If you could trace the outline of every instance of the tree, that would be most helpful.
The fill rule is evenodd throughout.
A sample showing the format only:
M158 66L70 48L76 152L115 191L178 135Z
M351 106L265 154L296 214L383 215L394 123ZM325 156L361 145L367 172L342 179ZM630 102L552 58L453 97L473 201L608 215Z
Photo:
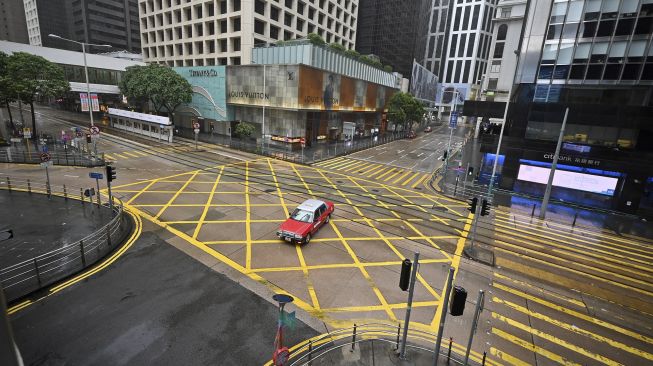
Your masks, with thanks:
M345 55L349 56L355 59L359 59L361 55L360 54L360 53L355 50L352 49L344 51Z
M12 130L16 129L15 128L13 122L13 117L11 111L10 104L14 99L10 90L9 77L8 79L7 68L9 57L6 53L0 51L0 101L4 107L6 106L8 113Z
M386 66L383 66L384 71L391 73L393 70L392 66L388 65L384 65Z
M175 111L177 107L183 103L189 103L192 99L192 87L188 81L169 67L156 64L151 64L146 66L136 66L128 67L119 85L121 92L129 98L144 100L149 100L157 113L162 113L164 108L169 116Z
M400 123L405 127L406 123L410 123L411 130L413 123L421 119L425 112L423 104L411 95L407 93L398 92L391 97L389 101L388 114L395 124Z
M346 48L342 45L339 43L330 43L329 46L332 49L339 52L345 52L346 50Z
M320 46L325 45L326 43L323 38L319 35L315 33L309 33L307 36L307 38L312 44Z
M254 125L251 124L246 122L239 122L236 126L235 130L235 134L240 137L248 137L252 135L254 133L255 129Z
M65 78L65 74L62 68L58 65L47 60L43 57L22 52L17 52L8 57L6 67L6 78L8 81L8 91L14 94L24 102L29 104L31 109L32 127L32 134L35 139L37 135L35 120L34 103L38 97L50 97L59 96L70 90L70 86L68 82Z

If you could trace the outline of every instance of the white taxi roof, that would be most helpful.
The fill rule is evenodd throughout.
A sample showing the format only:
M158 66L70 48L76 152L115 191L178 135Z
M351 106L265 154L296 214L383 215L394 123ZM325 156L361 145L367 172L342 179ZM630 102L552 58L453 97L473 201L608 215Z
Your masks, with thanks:
M298 207L298 209L309 211L314 211L323 204L325 204L323 201L314 199L309 199L301 203Z

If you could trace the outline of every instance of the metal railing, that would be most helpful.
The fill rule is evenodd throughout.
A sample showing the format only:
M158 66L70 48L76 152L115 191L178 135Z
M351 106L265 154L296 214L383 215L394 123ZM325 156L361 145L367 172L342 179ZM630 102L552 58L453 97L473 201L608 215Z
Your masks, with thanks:
M93 167L102 166L106 163L102 157L93 157L80 151L69 149L71 150L55 151L49 151L50 161L55 165L79 166L86 167ZM41 152L33 150L28 151L24 149L7 148L7 149L0 150L0 162L7 163L16 163L37 164L41 163Z
M13 301L33 292L52 284L94 264L121 243L128 232L129 225L123 225L124 219L123 203L114 197L112 219L94 232L75 242L4 268L0 268L0 283L5 292L7 301ZM45 183L33 182L29 180L15 180L7 177L0 182L0 189L23 194L45 194L49 196L59 196L65 199L78 199L81 205L91 204L108 209L109 208L84 197L82 188L71 189L65 186L52 186ZM104 203L108 203L108 197L104 196L99 200Z
M383 342L395 347L395 351L399 349L401 330L401 324L392 324L377 322L355 325L349 328L341 328L304 342L290 353L290 366L309 365L333 351L351 347L352 352L360 343L375 341ZM408 333L409 343L405 344L407 348L434 355L434 345L437 334L417 329L411 328ZM448 349L443 346L439 354L447 358L447 363L452 363L462 365L462 362L451 355L453 341L449 339ZM457 347L454 352L461 353ZM484 365L485 357L480 364Z

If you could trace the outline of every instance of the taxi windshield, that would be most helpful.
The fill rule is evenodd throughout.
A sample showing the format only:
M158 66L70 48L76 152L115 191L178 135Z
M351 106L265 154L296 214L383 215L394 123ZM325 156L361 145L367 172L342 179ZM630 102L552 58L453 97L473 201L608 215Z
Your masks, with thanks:
M291 216L291 219L302 222L312 222L312 218L313 214L312 212L300 209L295 209Z

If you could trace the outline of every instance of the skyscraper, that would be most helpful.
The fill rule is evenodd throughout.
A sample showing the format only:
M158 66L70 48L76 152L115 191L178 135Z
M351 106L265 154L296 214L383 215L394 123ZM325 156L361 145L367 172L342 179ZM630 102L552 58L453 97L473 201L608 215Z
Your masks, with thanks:
M281 1L263 0L186 0L139 0L144 61L166 63L172 66L238 65L251 63L251 49L256 45L273 43L280 41L302 38L311 33L319 34L328 43L339 43L347 49L354 49L356 36L358 0L285 0Z
M415 49L420 16L419 11L422 0L360 0L359 23L356 41L356 50L362 54L375 54L383 64L391 65L395 71L407 77L411 74L412 62L415 57Z
M111 45L114 50L124 50L137 53L141 53L137 0L90 0L86 1L72 0L57 1L43 0L23 0L30 44L78 51L80 46L47 36L52 33L67 38L82 42Z
M543 195L545 185L540 177L548 174L565 113L569 109L552 197L583 205L617 210L642 215L653 216L653 174L650 169L650 162L653 157L653 61L653 0L577 0L565 1L531 0L516 75L516 87L512 97L500 159L500 187L534 195ZM481 151L495 151L497 140L488 136ZM492 168L486 164L481 178L487 177Z
M5 40L13 42L26 43L28 42L27 30L24 12L23 1L21 0L0 0L0 40Z

